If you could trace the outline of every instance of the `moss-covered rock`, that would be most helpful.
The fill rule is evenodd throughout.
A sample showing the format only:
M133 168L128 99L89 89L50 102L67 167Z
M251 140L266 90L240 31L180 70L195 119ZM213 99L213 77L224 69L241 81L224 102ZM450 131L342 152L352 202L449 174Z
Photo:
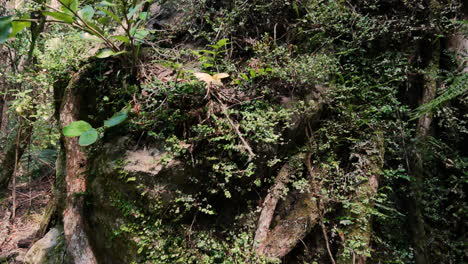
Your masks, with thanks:
M126 227L135 225L135 220L141 212L150 212L155 215L161 214L161 218L165 218L162 214L163 208L169 204L175 196L176 190L187 189L187 177L192 174L182 163L174 160L163 161L164 152L157 148L146 148L131 150L134 143L127 138L121 138L113 142L105 144L93 160L90 170L89 193L89 202L86 209L90 238L100 263L130 263L139 261L138 246L138 234L134 232L125 232Z
M28 264L67 264L72 263L69 258L67 252L66 248L64 235L63 228L59 227L51 228L48 233L41 239L34 243L27 253L23 261Z

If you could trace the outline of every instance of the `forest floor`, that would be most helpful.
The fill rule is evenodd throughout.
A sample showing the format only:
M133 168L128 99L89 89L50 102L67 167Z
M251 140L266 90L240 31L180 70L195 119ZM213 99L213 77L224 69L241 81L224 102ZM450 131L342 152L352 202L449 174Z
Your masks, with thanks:
M26 182L17 184L16 201L17 206L15 218L12 218L12 207L13 201L10 187L10 195L0 201L0 263L22 263L23 258L31 244L31 239L39 227L39 225L46 207L51 197L51 180L47 177L42 177L33 181L29 184Z

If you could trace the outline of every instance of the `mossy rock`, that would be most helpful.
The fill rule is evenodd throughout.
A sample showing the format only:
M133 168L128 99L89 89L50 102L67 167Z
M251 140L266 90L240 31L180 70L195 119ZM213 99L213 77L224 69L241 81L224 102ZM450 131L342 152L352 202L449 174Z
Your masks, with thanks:
M24 258L24 263L29 264L70 264L72 263L67 253L64 234L62 227L57 227L50 229L48 233L42 238L35 243L31 247Z
M135 145L130 139L123 137L110 143L104 144L93 158L90 166L88 188L88 201L85 212L88 223L88 232L92 244L100 263L129 263L142 261L137 251L138 238L136 233L122 230L124 226L130 226L135 224L135 212L150 212L156 217L164 218L163 209L159 210L153 209L165 207L175 198L176 192L194 188L189 183L188 177L192 175L192 171L179 161L172 160L168 162L161 162L164 152L155 147L132 150Z

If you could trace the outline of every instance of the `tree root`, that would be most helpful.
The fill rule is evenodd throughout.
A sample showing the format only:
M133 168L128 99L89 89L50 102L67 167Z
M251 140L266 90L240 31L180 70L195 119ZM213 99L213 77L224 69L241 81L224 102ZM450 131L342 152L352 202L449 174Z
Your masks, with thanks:
M270 228L276 206L287 183L294 170L287 162L279 172L274 185L265 199L258 223L258 226L254 241L255 241L254 249L256 254L270 258L279 258L283 257L296 247L296 246L312 229L320 221L319 205L315 196L315 192L316 186L312 186L309 192L302 194L297 197L298 201L286 217L279 220L275 226L271 229ZM309 171L314 174L310 176L312 182L321 172L317 167ZM304 160L304 155L295 155L294 159L300 159Z

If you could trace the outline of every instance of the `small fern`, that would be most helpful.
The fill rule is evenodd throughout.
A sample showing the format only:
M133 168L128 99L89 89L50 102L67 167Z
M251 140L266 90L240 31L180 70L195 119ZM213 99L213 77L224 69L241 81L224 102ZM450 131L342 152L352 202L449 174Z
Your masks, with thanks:
M429 102L420 106L414 110L411 116L411 120L416 119L424 115L437 109L441 105L446 102L463 94L468 91L468 73L464 73L454 78L453 82L447 90L442 94L436 98Z

